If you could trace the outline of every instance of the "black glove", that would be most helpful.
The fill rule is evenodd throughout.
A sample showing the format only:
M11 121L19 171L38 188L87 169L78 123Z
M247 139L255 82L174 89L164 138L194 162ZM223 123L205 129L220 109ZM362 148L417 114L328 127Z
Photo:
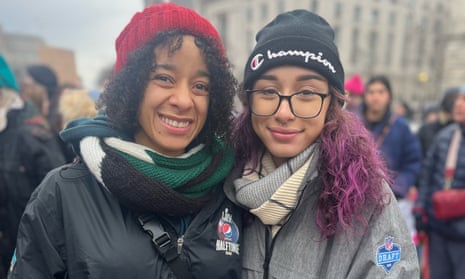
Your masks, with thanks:
M418 233L419 232L427 232L429 227L428 217L427 213L424 208L418 207L414 207L412 211L412 213L415 219L415 227Z

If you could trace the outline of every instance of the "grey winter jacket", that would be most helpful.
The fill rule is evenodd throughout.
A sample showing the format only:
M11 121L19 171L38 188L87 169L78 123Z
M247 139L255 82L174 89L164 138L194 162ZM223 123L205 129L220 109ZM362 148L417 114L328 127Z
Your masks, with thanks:
M243 278L260 279L264 278L307 279L327 279L392 278L419 279L419 265L416 250L394 196L387 184L386 189L391 195L391 201L380 214L375 213L373 208L367 208L364 214L369 223L367 228L360 225L355 227L353 232L345 231L325 240L315 222L317 200L321 187L321 180L317 178L306 185L295 211L273 239L271 238L270 229L257 218L253 218L249 226L244 219L243 248ZM235 170L225 184L225 189L229 198L234 200L235 196L233 182L241 171Z

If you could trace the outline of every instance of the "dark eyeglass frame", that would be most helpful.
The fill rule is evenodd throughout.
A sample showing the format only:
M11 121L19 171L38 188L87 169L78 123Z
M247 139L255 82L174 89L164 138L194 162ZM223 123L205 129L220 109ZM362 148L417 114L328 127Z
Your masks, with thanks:
M251 97L253 93L258 92L263 92L269 94L274 94L278 96L279 100L278 104L273 112L269 114L259 114L253 111L253 105L250 106L251 111L254 115L261 116L271 116L275 114L279 109L281 105L282 99L286 99L289 105L292 114L296 117L304 119L310 119L318 117L321 113L324 101L331 93L322 93L316 92L309 90L304 90L293 93L290 95L281 95L280 91L268 89L256 89L254 90L245 90L250 104L251 104ZM291 98L302 93L310 94L319 96L321 99L320 107L318 111L315 115L307 117L301 116L295 113L292 105Z

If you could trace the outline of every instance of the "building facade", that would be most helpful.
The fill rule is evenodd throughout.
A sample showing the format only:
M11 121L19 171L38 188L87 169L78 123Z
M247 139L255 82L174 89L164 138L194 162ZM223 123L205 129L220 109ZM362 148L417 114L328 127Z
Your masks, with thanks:
M446 42L443 77L443 87L448 87L452 86L465 85L465 53L464 49L465 43L465 10L464 8L465 0L450 0L451 9L450 16L450 23L445 40Z
M25 75L27 66L34 64L44 64L50 66L56 73L60 84L64 84L67 83L75 85L80 85L79 77L78 75L74 52L66 49L49 46L39 37L29 35L8 33L3 31L0 26L0 54L4 56L10 66L18 79Z
M305 9L313 11L327 19L335 31L341 59L345 69L346 77L358 72L366 79L375 74L386 74L391 80L395 99L408 101L414 109L420 109L427 103L438 100L443 87L443 71L446 37L445 28L449 23L450 10L449 1L433 0L234 0L199 0L197 1L172 1L172 2L192 7L213 22L220 32L225 43L229 58L232 62L236 76L241 79L245 62L254 45L256 32L279 13L287 10L298 9ZM146 0L146 5L156 2L165 2ZM451 0L459 3L465 0ZM463 23L461 29L465 28Z

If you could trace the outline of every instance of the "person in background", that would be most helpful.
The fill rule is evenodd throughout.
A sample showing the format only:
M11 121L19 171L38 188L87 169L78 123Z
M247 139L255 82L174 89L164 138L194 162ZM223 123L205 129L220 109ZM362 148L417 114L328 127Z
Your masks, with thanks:
M414 210L417 230L425 232L428 236L429 244L428 263L429 261L429 278L434 279L440 279L444 278L457 279L462 278L465 273L465 266L462 261L465 257L465 216L459 216L453 219L443 220L439 220L434 213L432 198L434 193L443 189L445 184L448 183L452 189L465 189L465 142L463 139L465 135L465 86L457 92L455 91L451 110L453 122L438 132L430 146L422 166L421 174L419 178L419 195ZM451 146L456 136L458 136L457 141L456 150L450 151L456 154L455 168L448 170L446 164ZM454 174L448 178L448 173Z
M415 186L421 166L422 155L419 141L415 134L413 133L404 117L397 115L391 111L391 106L393 95L390 83L386 76L380 75L373 77L367 82L363 105L363 119L365 126L370 132L390 171L393 175L394 181L391 186L401 208L404 216L409 226L413 238L416 234L413 217L411 211L413 206L413 202L409 196L412 190L412 186Z
M60 95L59 88L59 84L57 76L54 70L47 65L39 64L34 64L27 67L27 72L26 76L21 79L21 87L33 86L37 84L43 86L46 90L48 98L49 108L48 112L46 112L47 118L53 130L57 135L60 130L60 126L58 120L56 119L57 115L58 102Z
M37 111L33 104L23 100L19 93L19 87L13 74L4 58L0 54L0 221L0 278L5 278L7 269L14 250L19 222L31 193L50 170L64 163L64 159L54 152L57 147L52 135L41 123L45 120Z
M396 104L394 108L394 114L404 117L408 122L412 121L414 116L414 112L413 110L408 104L405 100L402 100L397 103Z
M46 88L39 84L35 83L31 84L23 83L21 85L21 96L26 100L31 102L42 116L47 117L49 113L50 102L48 97Z
M61 119L62 125L62 129L65 129L68 124L72 121L81 118L94 118L97 114L96 103L90 96L90 91L81 89L65 89L62 93L59 102L58 107L58 111ZM67 144L68 147L65 153L65 157L67 162L71 163L75 159L75 155L71 145Z
M224 187L228 197L249 211L251 216L245 221L243 250L243 278L419 278L419 268L415 248L388 183L389 179L387 172L368 133L356 115L344 109L344 72L334 40L334 31L324 18L305 10L296 10L280 14L256 34L256 45L245 64L242 98L247 105L235 121L233 137L236 153L236 164Z
M460 91L460 87L452 87L445 90L442 97L439 107L438 118L435 122L427 123L421 126L417 134L419 140L422 148L422 152L423 156L426 156L427 152L433 141L436 135L445 127L452 123L453 123L452 114L452 110L454 103L455 99Z
M361 115L360 114L361 105L363 101L364 87L364 83L362 78L360 74L355 74L345 81L344 88L345 90L348 95L347 97L348 99L346 103L346 109L357 114L357 115Z
M432 123L438 120L439 110L439 105L435 103L431 104L429 104L423 109L421 119L421 124L424 125L428 123Z
M236 84L219 34L210 22L191 9L169 3L151 5L135 14L116 39L116 59L114 73L99 100L99 107L104 113L93 119L79 119L69 124L61 134L65 142L71 143L78 156L78 161L56 169L46 177L32 196L21 221L15 256L8 278L109 278L113 279L142 278L240 278L241 264L242 210L226 198L222 189L223 181L233 166L234 154L228 144L232 105Z

